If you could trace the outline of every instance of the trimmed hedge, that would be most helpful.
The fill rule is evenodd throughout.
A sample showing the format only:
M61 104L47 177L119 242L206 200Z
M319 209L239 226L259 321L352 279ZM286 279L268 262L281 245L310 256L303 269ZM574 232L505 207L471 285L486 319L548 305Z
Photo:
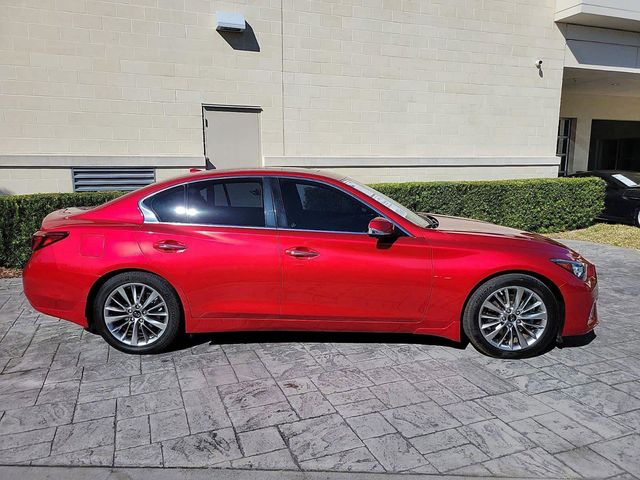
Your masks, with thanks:
M30 243L32 234L40 228L43 218L53 211L67 207L88 206L97 206L122 195L122 192L93 192L89 193L55 193L23 195L0 196L0 266L18 268L23 267L30 255Z
M371 186L413 210L420 212L429 212L471 218L534 232L547 233L578 229L591 225L604 208L604 181L596 177L533 179L494 181L409 183L379 184Z
M526 230L547 233L580 228L590 225L604 207L604 182L596 178L561 178L557 179L539 179L471 182L443 182L378 184L373 187L413 210L473 218ZM96 206L119 196L123 192L98 192L94 193L64 193L0 196L0 266L21 268L30 256L30 237L40 227L42 220L48 213L61 208L77 206Z

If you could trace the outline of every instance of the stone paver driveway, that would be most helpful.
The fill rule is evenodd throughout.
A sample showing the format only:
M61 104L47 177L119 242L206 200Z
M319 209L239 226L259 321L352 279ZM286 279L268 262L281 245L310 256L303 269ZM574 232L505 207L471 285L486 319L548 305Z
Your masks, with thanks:
M428 338L384 335L240 334L195 338L192 343L170 354L140 357L123 355L77 326L35 313L26 302L18 279L0 282L0 464L141 466L246 468L429 473L540 477L640 477L640 272L640 256L637 252L579 243L577 248L599 265L601 326L590 344L556 349L543 356L523 361L499 361Z

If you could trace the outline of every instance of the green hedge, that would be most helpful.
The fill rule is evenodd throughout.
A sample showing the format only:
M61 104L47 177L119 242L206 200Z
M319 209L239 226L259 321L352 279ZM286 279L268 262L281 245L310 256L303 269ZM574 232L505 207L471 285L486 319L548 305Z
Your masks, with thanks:
M415 211L428 212L472 218L534 232L548 233L581 228L589 226L604 208L604 181L594 177L579 178L530 179L495 181L407 183L385 184L372 185L374 188Z
M0 196L0 266L19 268L24 266L30 255L30 243L31 235L40 228L43 218L52 211L67 207L84 206L97 206L121 195L121 192L93 192L91 193L60 193Z
M603 209L604 195L604 182L595 178L563 178L472 182L445 182L378 184L375 188L415 211L424 211L479 219L530 231L551 232L574 229L589 226ZM98 193L76 193L0 196L0 266L20 268L25 264L30 254L30 237L40 226L43 218L52 211L66 207L79 206L96 206L119 196L121 192L102 192Z

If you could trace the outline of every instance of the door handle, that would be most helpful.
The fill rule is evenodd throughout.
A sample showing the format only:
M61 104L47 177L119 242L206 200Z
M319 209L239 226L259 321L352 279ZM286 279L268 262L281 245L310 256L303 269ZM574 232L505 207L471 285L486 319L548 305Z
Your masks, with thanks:
M305 247L295 247L293 248L289 248L284 252L288 255L297 258L311 258L316 257L320 254L318 252L311 250Z
M155 249L166 252L179 252L183 251L188 247L184 244L173 240L164 240L155 243L154 246Z

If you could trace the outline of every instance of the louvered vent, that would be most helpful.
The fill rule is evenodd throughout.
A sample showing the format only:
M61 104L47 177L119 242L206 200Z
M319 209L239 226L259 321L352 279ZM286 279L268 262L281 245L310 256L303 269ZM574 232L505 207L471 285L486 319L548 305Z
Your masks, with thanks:
M74 191L78 192L99 191L131 191L150 184L155 181L155 168L73 168L73 177Z

